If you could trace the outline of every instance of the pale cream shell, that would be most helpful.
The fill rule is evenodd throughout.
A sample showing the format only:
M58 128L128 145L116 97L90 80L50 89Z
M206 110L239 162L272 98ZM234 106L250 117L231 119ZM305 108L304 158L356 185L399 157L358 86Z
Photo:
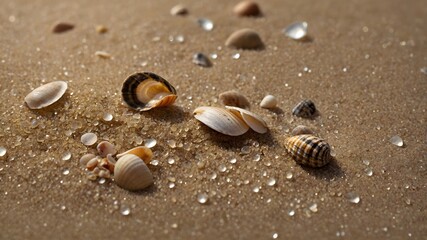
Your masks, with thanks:
M217 131L226 135L233 136L237 136L241 135L245 133L249 130L249 126L244 122L242 118L235 114L225 109L217 107L211 107L203 106L195 109L193 113L195 118L203 123L209 127Z
M245 109L239 108L238 107L226 106L227 109L236 114L240 114L240 115L246 124L253 130L257 132L262 134L267 132L268 128L266 123L261 117L256 114Z
M99 153L101 157L105 157L109 154L115 155L114 154L118 153L117 152L114 145L107 141L101 141L97 146L98 153Z
M116 155L119 158L127 154L133 154L137 156L143 160L146 164L150 163L151 160L153 156L153 153L150 148L149 148L145 146L138 146L127 151Z
M260 103L260 107L269 109L277 107L277 103L278 103L277 99L272 95L266 95L262 100Z
M115 165L114 174L114 179L118 186L131 191L141 190L153 184L153 176L151 172L147 166L142 159L137 156L133 154L127 154L118 159Z
M54 103L60 99L64 94L67 89L68 85L65 81L54 81L41 86L35 89L28 94L24 99L27 105L31 109L40 109L48 106Z

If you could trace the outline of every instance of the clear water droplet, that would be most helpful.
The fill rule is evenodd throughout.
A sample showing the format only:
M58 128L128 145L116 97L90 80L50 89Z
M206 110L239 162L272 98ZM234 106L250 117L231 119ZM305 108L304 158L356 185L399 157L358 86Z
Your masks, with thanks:
M7 149L5 147L1 146L0 147L0 157L2 157L6 155L7 151Z
M238 59L240 58L240 53L234 53L232 56L232 58L237 60Z
M173 165L175 163L175 159L174 158L170 158L166 161L171 165Z
M202 53L197 53L193 55L193 57L192 62L197 65L204 67L210 67L212 65L210 61L207 56L206 56Z
M276 179L275 178L271 178L267 180L267 185L270 186L274 186L276 183Z
M217 178L217 174L214 172L213 172L210 177L211 180L215 180Z
M207 203L208 199L208 195L205 193L199 193L197 196L197 200L200 204L204 204Z
M175 37L175 41L179 43L183 43L185 41L185 37L182 35L178 35Z
M212 59L217 59L218 57L219 56L215 53L211 53L210 56Z
M365 159L366 160L362 160L362 163L367 166L371 165L370 164L370 161Z
M360 198L358 194L354 192L349 192L345 195L347 199L347 200L352 203L357 204L360 202Z
M146 140L144 145L148 148L152 148L152 147L156 146L157 142L156 140L151 138L152 139L148 139Z
M167 143L170 148L176 148L176 141L174 140L167 140Z
M153 160L151 160L150 164L154 166L158 166L159 165L159 161L155 159Z
M292 216L291 217L295 215L295 210L289 210L288 212L288 216Z
M201 18L197 20L197 24L198 23L200 27L206 31L210 31L213 30L214 26L214 23L210 20L205 18Z
M253 189L254 194L255 193L259 193L260 189L260 187L259 186L255 186Z
M69 175L70 171L68 168L64 168L66 169L63 169L62 174L65 175Z
M218 166L218 170L223 173L227 170L226 166L223 164L222 164Z
M121 215L126 216L128 216L131 212L130 208L128 206L124 205L122 205L120 209L120 211Z
M364 169L364 173L368 176L372 176L373 175L373 171L371 167L368 167Z
M286 174L286 178L289 180L293 178L293 173L291 172L287 172Z
M235 164L237 161L237 159L235 158L233 158L228 161L232 164Z
M317 204L315 203L313 203L309 205L309 210L313 212L317 212L318 211L317 206Z
M288 37L295 40L299 40L304 38L307 34L308 24L305 22L297 22L290 25L282 31Z
M112 121L113 117L113 115L109 113L104 113L103 118L103 120L107 122Z
M259 154L255 154L252 159L253 161L257 161L256 162L261 160L261 155Z
M420 73L421 71L422 73L427 75L427 67L424 67L420 69Z
M96 143L97 139L97 135L93 133L86 133L81 136L81 141L84 145L89 146L90 146Z
M173 182L169 182L168 185L169 188L172 189L175 187L175 183Z
M70 160L72 155L71 152L65 152L62 156L62 160L65 161L66 161Z
M277 239L279 235L277 234L279 233L273 233L272 237L273 239Z
M249 154L250 152L250 147L249 146L245 146L241 148L241 154L246 155L244 154Z
M106 181L106 179L104 178L100 178L98 181L99 184L104 184Z
M390 144L391 143L397 146L402 147L403 145L403 141L401 137L397 135L393 136L390 140Z

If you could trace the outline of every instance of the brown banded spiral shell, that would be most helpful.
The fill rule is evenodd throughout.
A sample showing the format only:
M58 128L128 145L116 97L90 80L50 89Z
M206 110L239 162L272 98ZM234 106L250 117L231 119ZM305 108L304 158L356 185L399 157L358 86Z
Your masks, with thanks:
M317 110L313 101L309 100L304 100L300 102L293 108L292 113L294 115L298 117L307 118L312 118L314 117Z
M284 144L287 151L291 154L293 159L299 164L308 166L313 167L320 167L324 166L330 162L332 158L331 154L330 156L331 149L328 143L324 140L315 136L311 135L297 135L286 139Z
M143 111L147 111L153 108L167 106L172 105L175 101L177 97L175 88L167 81L161 77L153 73L147 72L141 73L136 73L130 76L123 82L122 91L122 97L125 104L131 108L136 110Z

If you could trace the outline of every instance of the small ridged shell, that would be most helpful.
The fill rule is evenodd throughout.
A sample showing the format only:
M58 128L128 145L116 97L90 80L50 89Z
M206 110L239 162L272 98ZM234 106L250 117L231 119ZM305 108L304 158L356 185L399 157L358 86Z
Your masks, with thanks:
M147 166L142 159L137 156L133 154L127 154L118 159L115 165L114 174L114 179L118 186L131 191L141 190L153 184L153 176L151 172Z
M226 106L227 109L236 114L241 116L245 123L253 130L257 132L262 134L267 132L268 128L266 123L261 117L256 114L245 109L239 108L238 107Z
M133 148L123 153L117 155L118 158L128 154L133 154L139 157L140 158L147 164L150 162L153 156L153 153L150 148L149 148L145 146L140 146Z
M331 150L329 144L324 140L315 136L309 135L298 135L286 139L284 144L287 151L291 154L293 158L298 164L305 165L312 167L321 167L329 163L332 158L330 154Z
M147 111L153 108L158 107L162 107L172 105L175 101L177 97L175 88L167 81L161 77L153 73L147 72L141 73L136 73L128 77L124 82L122 88L122 97L125 104L131 108L141 111Z
M306 134L305 135L309 134L310 135L314 135L314 132L309 128L303 125L299 125L292 130L292 135L294 136L298 135L302 135Z
M266 95L262 100L260 104L261 107L264 108L270 109L271 108L275 108L277 106L277 102L278 103L276 98L272 95Z
M233 90L229 91L227 91L222 93L219 95L219 99L223 105L228 106L233 106L246 109L249 109L250 105L249 101L248 100L245 96L238 92Z
M247 124L237 115L225 109L216 107L209 107L203 106L205 107L199 107L195 109L193 113L195 118L203 123L209 127L217 131L226 135L234 136L238 136L243 134L247 132L249 128Z
M40 109L48 106L54 103L60 99L64 94L68 87L66 82L62 81L54 81L41 86L35 89L27 95L24 99L30 109Z
M304 118L313 118L315 113L317 111L313 101L309 100L304 100L300 102L293 108L292 113L293 115Z
M118 153L117 152L114 145L107 141L101 141L97 146L98 153L99 153L101 157L105 157L109 154L115 155L114 154Z

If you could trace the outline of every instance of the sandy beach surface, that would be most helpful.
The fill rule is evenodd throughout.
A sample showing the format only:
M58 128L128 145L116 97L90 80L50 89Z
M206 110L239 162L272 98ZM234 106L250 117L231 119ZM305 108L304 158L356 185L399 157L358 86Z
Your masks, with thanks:
M427 235L427 151L426 142L427 74L421 70L427 66L427 5L423 0L401 1L397 0L297 1L284 0L259 1L262 17L237 17L232 10L237 1L135 1L89 1L17 0L2 2L0 10L0 144L2 148L0 162L0 239L341 239L424 239ZM88 171L78 163L84 153L96 153L96 144L86 147L79 139L86 132L94 132L100 141L109 140L120 153L154 139L158 142L152 149L157 165L149 165L154 177L154 184L146 190L131 192L118 187L114 180L88 179ZM233 88L249 98L252 111L264 118L270 129L265 135L250 130L242 136L228 137L208 128L193 117L193 110L200 106L221 106L217 95ZM178 99L173 106L142 112L132 110L121 102L121 84L131 73L151 71L168 80L177 90ZM308 126L331 145L337 160L320 169L301 167L288 154L283 145L293 128L302 124ZM35 88L56 80L68 81L68 90L58 102L42 110L30 110L23 98ZM224 46L227 37L236 30L249 27L257 31L265 46L259 50L239 50ZM292 108L303 99L312 99L320 114L313 120L296 117L291 114ZM294 41L283 34L282 29L296 21L307 21L309 38L305 41ZM196 66L191 57L199 51L210 57L213 64L210 68ZM260 108L259 103L267 93L279 99L278 108L271 110ZM74 29L60 34L53 33L52 28L57 21L75 24ZM172 16L168 11L179 2L188 8L188 16ZM214 24L212 31L205 31L196 23L199 18L209 18ZM400 148L389 141L394 136L400 136L404 143ZM95 30L97 25L104 25L109 30L101 35ZM103 50L112 56L106 60L94 54ZM103 120L106 114L112 114L112 120ZM206 203L200 203L202 197L206 197Z

